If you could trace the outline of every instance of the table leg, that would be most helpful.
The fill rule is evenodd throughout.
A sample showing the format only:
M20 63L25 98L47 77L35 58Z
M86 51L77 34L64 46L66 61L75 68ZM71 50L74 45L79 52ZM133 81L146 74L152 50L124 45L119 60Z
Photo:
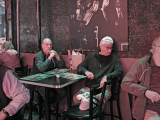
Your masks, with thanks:
M39 110L39 120L41 120L42 114L42 98L39 92L38 93L38 98Z
M56 106L56 120L58 120L59 115L58 111L59 113L59 103L57 103Z
M47 88L46 86L45 91L45 108L46 120L51 120L50 111L50 88Z
M33 103L34 91L31 91L30 89L30 94L31 98L29 104L29 120L32 120L32 111Z
M69 109L72 105L72 92L71 88L72 90L72 85L68 85L70 86L66 87L67 89L67 101L68 107Z

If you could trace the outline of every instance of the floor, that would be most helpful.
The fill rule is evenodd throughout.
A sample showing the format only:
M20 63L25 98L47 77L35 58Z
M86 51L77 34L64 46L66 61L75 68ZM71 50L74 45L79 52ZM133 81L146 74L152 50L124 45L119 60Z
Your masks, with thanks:
M34 108L33 107L32 116L32 120L39 120L38 111L38 109ZM28 120L29 115L29 111L28 107L26 107L24 116L24 120ZM51 120L56 120L55 116L53 115L51 115ZM45 117L45 115L42 115L44 116L40 119L42 120L46 120Z

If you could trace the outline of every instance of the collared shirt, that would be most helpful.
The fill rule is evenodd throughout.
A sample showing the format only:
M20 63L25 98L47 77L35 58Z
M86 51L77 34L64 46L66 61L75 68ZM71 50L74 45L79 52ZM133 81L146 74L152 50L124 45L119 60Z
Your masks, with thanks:
M30 98L29 90L27 88L26 89L22 83L20 83L20 82L16 76L14 76L11 70L7 70L7 71L4 76L3 81L3 90L7 97L11 99L10 103L4 108L9 114L11 116L15 114L23 105L29 102Z

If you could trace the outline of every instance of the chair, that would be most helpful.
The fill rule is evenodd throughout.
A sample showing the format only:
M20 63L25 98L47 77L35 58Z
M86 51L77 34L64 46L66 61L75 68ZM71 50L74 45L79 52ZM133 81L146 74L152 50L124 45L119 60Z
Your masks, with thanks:
M120 108L119 93L120 95L120 85L122 80L122 76L115 79L112 79L111 92L112 93L111 98L107 101L111 104L109 105L110 107L110 113L103 113L103 115L110 116L111 116L111 120L115 119L114 118L114 117L120 119L118 120L122 120L122 118ZM116 101L118 113L118 115L113 114L114 103L113 105L113 102Z
M17 73L19 77L23 77L29 75L30 73L33 62L33 61L35 54L29 53L21 53L20 56L20 63L21 67L15 68L15 72Z
M106 87L106 85L109 83L105 83L103 88L101 88L97 86L92 86L90 90L90 103L89 108L90 106L89 110L81 110L79 109L79 105L75 105L68 109L67 111L63 112L62 117L63 120L67 119L65 118L72 119L87 119L91 120L95 118L99 117L100 120L102 120L102 106L104 102L104 98ZM99 94L100 94L101 92L101 98L99 101L95 96Z
M15 71L19 77L23 77L29 75L29 69L28 64L24 65L22 59L20 59L20 65L22 66L15 68Z

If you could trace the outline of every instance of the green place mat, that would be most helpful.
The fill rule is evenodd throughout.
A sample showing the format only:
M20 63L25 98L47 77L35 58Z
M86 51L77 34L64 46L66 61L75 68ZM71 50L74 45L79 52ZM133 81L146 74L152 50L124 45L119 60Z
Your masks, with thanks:
M32 81L39 81L46 78L53 76L55 75L51 75L39 73L37 74L28 76L20 78L21 80Z
M54 75L61 73L64 73L69 71L69 69L56 69L46 72L44 73L46 74L51 75L55 74Z
M63 78L68 78L66 79L74 80L79 79L86 78L86 76L72 73L60 73L59 76Z

